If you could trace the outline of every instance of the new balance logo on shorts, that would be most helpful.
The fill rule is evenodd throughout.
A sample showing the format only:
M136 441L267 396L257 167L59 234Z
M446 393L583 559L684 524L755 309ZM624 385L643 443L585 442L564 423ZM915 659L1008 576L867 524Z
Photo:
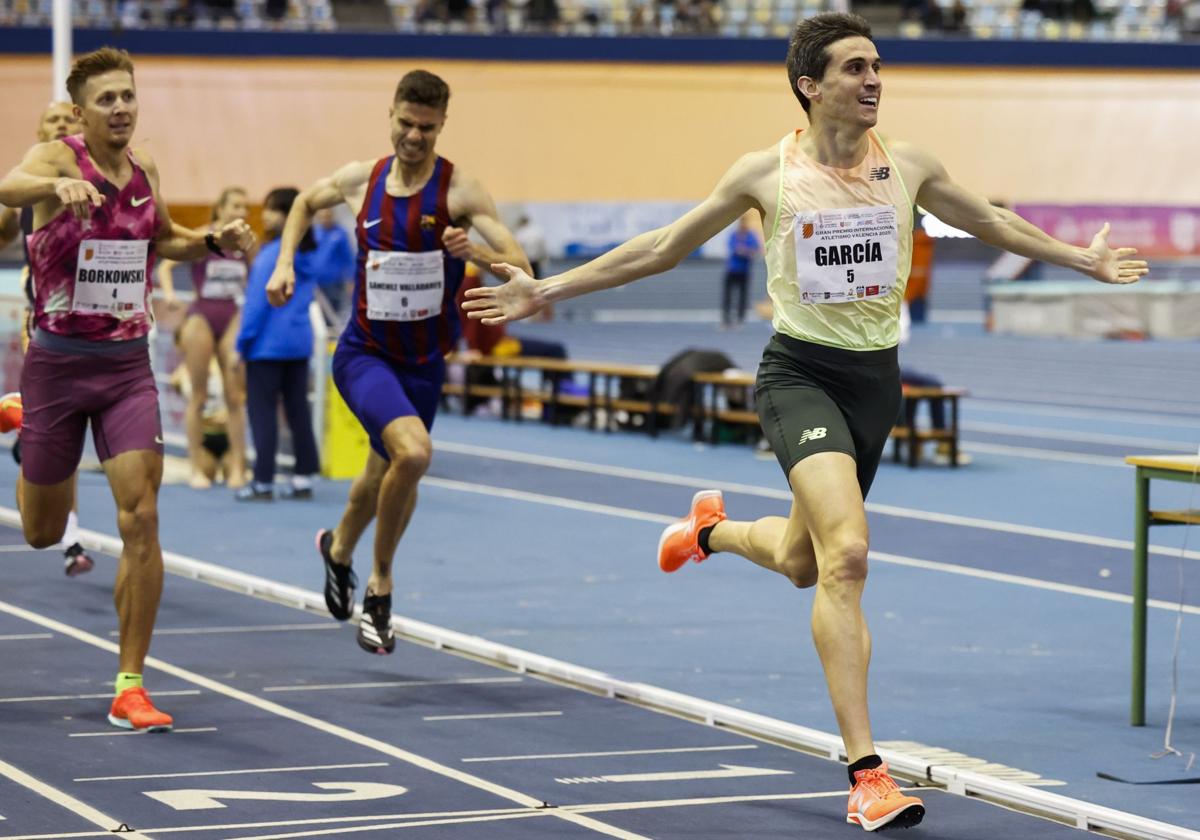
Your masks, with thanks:
M888 180L890 176L890 167L877 167L869 170L869 180L874 181L879 181Z
M804 430L801 435L797 445L802 445L809 441L821 439L825 437L827 433L827 427L818 427Z

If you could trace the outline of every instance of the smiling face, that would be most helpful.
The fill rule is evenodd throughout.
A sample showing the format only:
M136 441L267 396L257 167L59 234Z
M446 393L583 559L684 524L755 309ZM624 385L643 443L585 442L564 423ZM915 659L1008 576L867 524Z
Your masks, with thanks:
M84 83L77 108L84 134L89 143L104 145L115 150L125 149L131 141L137 122L138 106L132 73L119 69L92 76Z
M829 61L823 77L819 80L803 75L797 82L797 89L811 101L813 118L836 124L843 124L871 128L877 123L882 89L880 74L881 61L873 42L865 37L849 37L835 42L827 47Z
M398 161L403 165L411 167L419 166L427 161L434 153L436 141L444 126L446 115L445 110L406 101L397 101L389 111L391 125L391 139Z

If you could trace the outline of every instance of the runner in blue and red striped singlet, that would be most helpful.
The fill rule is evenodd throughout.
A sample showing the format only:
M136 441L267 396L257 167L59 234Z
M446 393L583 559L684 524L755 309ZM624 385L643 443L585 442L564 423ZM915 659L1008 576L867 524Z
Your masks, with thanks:
M197 260L212 250L250 248L254 238L245 222L232 223L213 234L174 226L160 195L158 170L150 156L129 147L139 114L132 61L126 52L106 47L76 59L66 83L83 133L39 144L0 183L0 204L34 208L28 245L34 286L33 333L21 376L23 458L17 492L25 539L37 549L53 545L62 538L74 498L74 480L88 424L113 494L123 546L113 593L119 622L119 670L108 720L117 727L140 730L170 730L173 718L155 708L142 685L142 671L151 640L162 588L163 566L158 534L157 496L162 474L163 444L156 387L148 350L150 271L156 254L176 260Z
M317 533L317 546L325 566L327 606L336 619L345 620L351 615L357 581L351 568L352 550L371 519L376 518L373 571L366 589L357 640L364 651L385 654L394 650L390 611L393 556L415 506L418 481L428 467L432 446L429 435L445 378L445 354L454 349L462 332L454 300L468 259L486 269L510 259L529 267L513 236L499 220L493 200L481 183L435 153L436 141L444 125L450 90L442 78L418 69L405 75L398 85L390 113L393 154L378 160L350 163L303 192L294 203L282 235L279 258L267 291L272 303L279 306L291 296L295 281L292 257L315 212L345 202L356 212L358 252L352 315L334 353L333 376L339 392L368 433L372 449L363 473L354 481L346 508L337 527ZM486 245L469 240L466 229L474 228Z

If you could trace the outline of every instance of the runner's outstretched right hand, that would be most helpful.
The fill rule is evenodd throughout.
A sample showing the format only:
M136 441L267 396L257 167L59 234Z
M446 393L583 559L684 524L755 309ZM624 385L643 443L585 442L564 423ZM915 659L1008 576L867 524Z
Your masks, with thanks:
M537 312L547 303L541 283L520 268L506 263L491 265L492 270L499 276L507 278L506 282L498 286L483 286L466 290L462 307L470 319L482 321L486 326L495 326L529 317Z

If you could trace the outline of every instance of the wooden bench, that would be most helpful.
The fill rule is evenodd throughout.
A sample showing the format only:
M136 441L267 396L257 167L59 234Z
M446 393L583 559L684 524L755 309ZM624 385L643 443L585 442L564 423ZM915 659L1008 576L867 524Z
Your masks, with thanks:
M442 394L463 397L463 414L469 414L469 397L500 398L503 418L522 421L522 407L527 396L546 406L546 420L554 425L560 421L559 407L581 408L587 411L589 429L596 429L599 410L604 409L604 431L613 431L618 410L646 415L648 433L655 437L661 421L675 414L675 406L651 400L620 398L620 382L631 380L654 382L661 369L656 366L518 356L479 356L455 353L447 357L447 363L500 370L500 385L446 383ZM958 400L968 392L961 388L904 387L905 404L903 421L892 427L893 461L900 463L907 444L907 463L914 468L920 463L920 451L925 441L947 442L952 466L958 466ZM754 400L755 374L733 369L717 373L701 373L693 375L693 438L717 443L721 424L748 427L761 436ZM917 426L916 418L920 402L948 401L950 419L945 429ZM587 376L586 395L561 393L562 380L581 373ZM542 375L536 389L529 389L521 378L528 370Z
M904 422L894 426L890 434L893 444L893 462L900 463L903 444L907 441L908 449L907 463L910 468L915 468L919 463L922 443L926 441L948 442L949 465L956 468L959 464L958 433L959 399L968 393L962 388L903 386ZM915 421L919 404L924 401L930 403L941 401L948 403L949 411L948 423L943 430L930 427L919 427Z
M958 399L968 393L964 388L905 387L903 391L905 397L903 422L894 425L889 435L893 443L893 460L898 463L902 461L903 447L907 444L907 464L914 469L919 464L921 446L926 441L948 442L951 466L958 466ZM753 406L754 374L745 371L728 370L720 373L700 373L693 377L696 392L695 403L699 407L694 428L694 439L717 443L719 423L759 427L759 417ZM918 426L916 420L919 403L940 400L949 402L949 422L944 430ZM738 407L729 407L731 392L739 394L733 401Z
M604 431L613 431L617 412L644 413L647 418L647 429L652 436L656 434L660 417L673 415L675 407L646 400L630 399L619 397L620 383L629 380L654 381L660 370L657 366L519 356L475 356L453 354L447 357L448 364L490 368L500 371L500 386L458 384L442 393L464 396L464 414L467 413L467 396L500 397L502 417L520 422L523 418L521 408L527 396L535 399L547 407L547 421L556 425L560 419L559 407L583 408L587 412L589 428L595 429L600 408L604 410ZM564 378L570 378L580 373L587 377L586 395L562 393L561 385ZM536 390L529 390L521 378L527 370L542 375Z

